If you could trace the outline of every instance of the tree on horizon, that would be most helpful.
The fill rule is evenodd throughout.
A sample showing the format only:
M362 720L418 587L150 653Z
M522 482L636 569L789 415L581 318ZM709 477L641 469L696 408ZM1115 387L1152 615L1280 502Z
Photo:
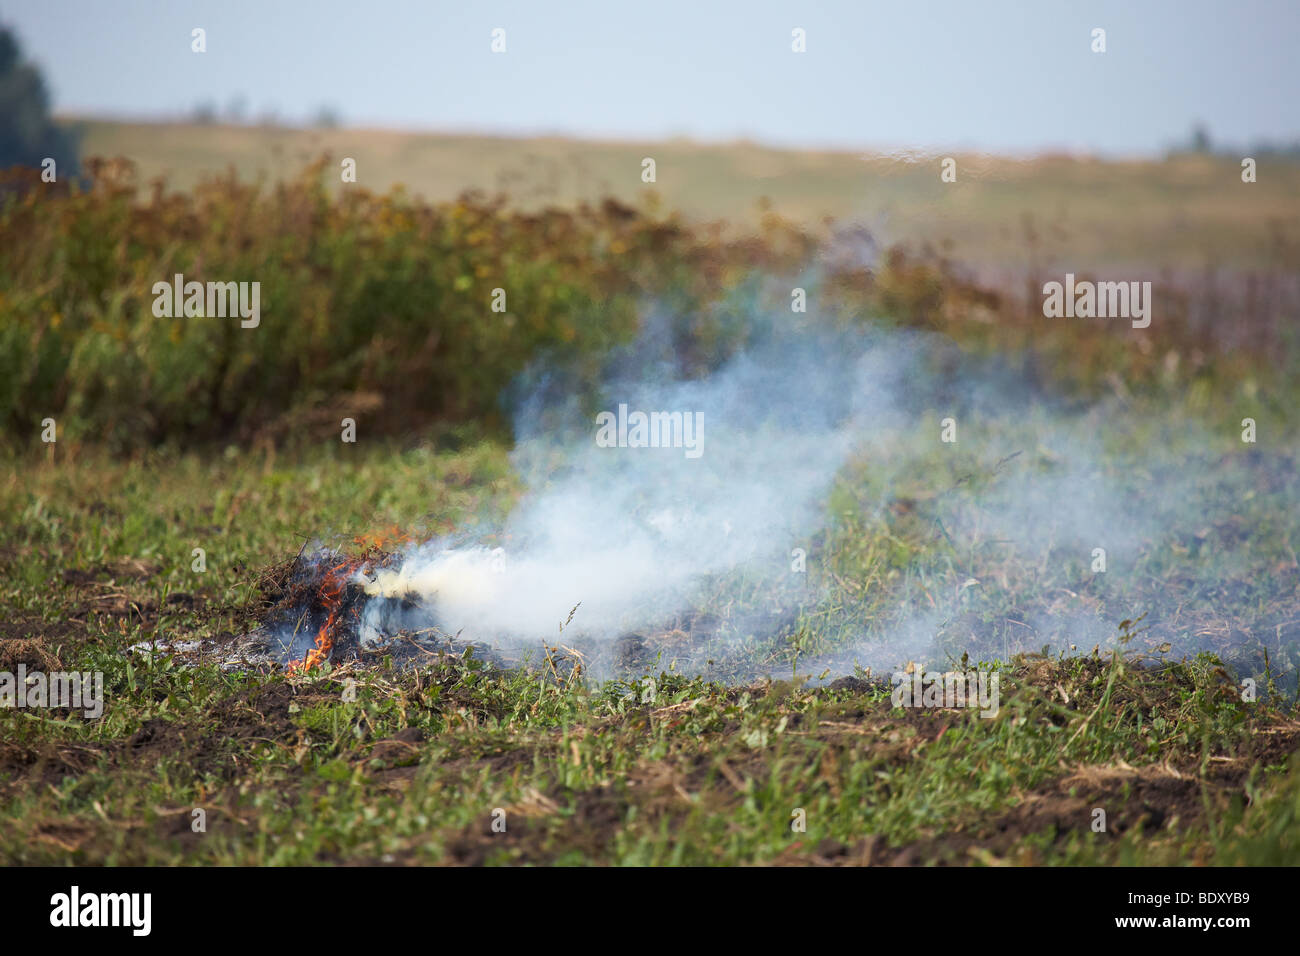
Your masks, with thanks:
M78 173L78 146L76 134L55 123L50 113L49 95L44 79L35 65L23 60L20 44L12 29L0 26L0 169L19 165L39 168L47 157L54 159L60 181Z

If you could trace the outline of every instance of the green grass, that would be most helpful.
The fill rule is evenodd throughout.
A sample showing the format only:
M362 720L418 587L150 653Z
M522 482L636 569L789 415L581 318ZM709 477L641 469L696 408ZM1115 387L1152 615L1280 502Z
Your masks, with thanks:
M99 721L60 712L0 709L0 863L136 863L1065 864L1300 863L1300 723L1297 719L1300 454L1295 445L1294 307L1283 280L1294 271L1295 167L1277 168L1248 188L1229 164L1194 158L1151 164L961 159L961 186L945 193L926 164L673 143L656 145L662 196L692 217L745 217L766 192L779 212L810 223L824 210L889 216L895 238L952 239L965 262L1024 275L1102 266L1224 266L1241 296L1205 306L1206 284L1159 286L1161 312L1150 330L1044 322L1035 301L1021 310L1008 283L987 295L930 261L888 254L869 271L851 263L809 283L813 312L830 321L947 337L900 421L880 424L835 478L818 527L806 530L807 577L761 566L701 580L690 612L708 617L728 639L699 645L683 620L646 634L649 657L576 674L538 654L506 670L457 656L410 669L345 662L305 677L127 651L139 642L228 641L253 625L262 574L317 538L343 547L389 528L421 538L500 523L526 490L483 416L407 422L439 377L391 371L409 357L409 328L381 336L365 310L353 314L357 348L373 353L372 388L412 393L363 422L358 445L338 442L340 383L308 373L301 407L265 406L286 433L163 429L165 441L110 444L90 414L61 414L58 444L39 446L36 425L67 389L18 396L30 405L0 447L0 667L103 671L107 704ZM96 124L86 151L127 154L182 187L231 158L240 171L290 177L320 148L358 157L362 186L380 191L399 178L436 199L500 180L524 206L604 195L649 201L635 177L643 147L371 134L206 129ZM628 289L617 313L630 334L635 293L668 295L690 358L719 360L757 314L786 314L786 267L814 251L772 221L762 244L723 246L708 230L675 232L681 261L657 254L637 267L601 238L571 272L600 307L586 315L613 334L604 289ZM25 295L75 295L82 268L51 286L49 266L29 256L8 308L14 332L49 349L64 321L88 322L102 367L129 412L159 396L117 359L167 344L98 292L38 315ZM925 671L996 662L1003 692L996 718L961 709L896 709L871 664L907 647ZM401 282L428 275L424 264L380 276L386 310L422 330L427 303ZM114 233L92 228L76 200L61 225L105 270L124 267ZM447 262L481 243L455 231L441 252L399 240L397 263ZM1021 399L963 405L970 382L1028 383ZM492 333L479 351L523 343L457 312L447 330ZM340 309L296 300L321 336L343 329ZM511 268L532 268L536 245L502 244ZM961 441L939 443L938 422L956 414ZM261 344L297 362L300 350L273 336ZM556 640L584 649L581 617ZM1259 421L1256 445L1239 440L1243 417ZM630 228L617 208L604 228L615 239ZM555 306L556 335L575 319L571 305ZM1104 575L1089 567L1095 545L1110 552ZM512 365L483 371L493 395ZM175 354L204 368L202 341ZM576 152L591 169L568 193ZM232 403L248 396L229 383L212 393ZM128 292L154 276L122 276ZM102 412L96 392L78 408Z
M239 627L256 569L284 559L307 533L353 536L388 525L436 532L506 512L520 490L503 449L490 444L448 451L340 447L285 461L233 450L216 461L162 456L121 463L85 451L78 460L26 461L0 487L8 534L2 551L5 664L103 670L108 704L98 722L17 709L0 711L0 857L6 863L220 863L425 862L673 864L916 862L1017 863L1300 862L1300 768L1288 767L1300 730L1285 694L1244 703L1233 678L1208 654L1156 667L1128 661L1147 635L1065 660L1020 653L1006 663L1000 713L990 720L965 710L897 710L877 683L835 688L810 683L785 634L753 644L727 683L675 672L667 659L606 682L558 679L545 665L496 671L472 659L449 658L413 672L347 665L303 679L124 654L136 641L215 636ZM899 568L924 566L937 588L947 560L931 526L911 512L891 525L854 517L847 501L872 499L870 480L850 467L841 480L846 516L828 532L822 559L844 578L873 583L869 602L837 590L803 624L808 651L835 648L846 603L861 624L884 618L906 582ZM194 547L207 549L207 572L190 570ZM190 829L195 807L206 811L207 832ZM1107 833L1091 830L1096 808L1107 811ZM764 667L796 678L754 679ZM497 809L505 812L505 833L491 830ZM1032 593L992 598L1025 605ZM807 828L791 829L799 809Z

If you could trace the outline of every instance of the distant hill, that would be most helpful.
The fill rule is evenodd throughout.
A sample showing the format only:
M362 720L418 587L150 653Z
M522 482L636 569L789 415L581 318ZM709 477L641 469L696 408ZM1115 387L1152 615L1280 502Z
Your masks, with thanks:
M1114 265L1201 268L1206 265L1263 266L1289 255L1293 266L1300 246L1300 161L1262 156L1256 184L1242 184L1237 158L1181 154L1154 161L1108 161L1060 156L1025 159L957 155L957 182L940 182L940 157L780 150L747 143L701 144L679 140L652 143L590 142L556 138L527 139L340 128L310 129L183 123L114 122L65 118L61 122L82 134L82 155L124 156L138 163L142 184L162 174L173 188L190 188L200 177L234 168L242 178L290 176L321 153L356 159L359 185L381 192L399 183L431 199L449 198L468 188L505 192L521 206L568 205L609 195L637 204L656 192L662 206L698 219L721 219L743 229L759 223L765 197L775 213L812 224L828 217L865 224L887 241L946 243L954 259L995 270L1013 269L1032 259L1051 268L1080 271ZM656 159L656 184L642 183L642 159Z

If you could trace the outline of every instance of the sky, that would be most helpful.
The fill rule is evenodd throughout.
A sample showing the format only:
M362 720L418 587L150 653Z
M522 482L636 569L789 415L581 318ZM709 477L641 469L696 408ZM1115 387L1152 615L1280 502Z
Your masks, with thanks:
M1203 123L1217 143L1300 140L1300 0L1125 0L1116 3L1068 0L856 0L814 3L713 0L530 0L523 2L408 0L17 0L0 0L0 22L15 29L27 55L43 69L56 111L64 115L175 119L208 101L221 113L241 101L250 120L272 114L287 122L305 122L327 106L348 126L645 140L679 136L708 141L747 139L779 146L933 151L963 149L1007 153L1068 151L1148 156L1185 140L1194 124ZM191 52L191 30L205 29L207 53ZM791 51L793 29L806 30L806 53ZM1106 30L1106 53L1092 52L1094 27ZM505 53L492 53L492 30L505 30Z

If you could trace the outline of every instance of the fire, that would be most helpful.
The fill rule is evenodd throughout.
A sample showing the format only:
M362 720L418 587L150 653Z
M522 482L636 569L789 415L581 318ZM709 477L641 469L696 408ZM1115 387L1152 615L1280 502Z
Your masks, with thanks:
M352 539L361 551L324 550L306 564L308 579L299 578L290 605L298 616L303 608L323 610L325 617L315 636L314 645L302 659L290 662L287 669L289 674L301 674L312 671L330 659L339 641L347 638L346 624L360 614L360 603L373 593L370 588L373 576L381 572L387 573L398 555L385 549L384 545L390 543L408 543L416 540L410 535L392 527L391 529L359 535Z
M405 545L414 543L416 539L409 533L403 531L396 526L391 526L387 529L361 534L354 537L353 542L364 549L385 548L395 545Z
M289 663L288 672L292 674L309 672L328 659L334 644L334 635L347 585L349 579L362 562L349 559L341 562L325 572L319 591L321 602L327 611L326 619L320 628L315 639L315 645L302 660Z

